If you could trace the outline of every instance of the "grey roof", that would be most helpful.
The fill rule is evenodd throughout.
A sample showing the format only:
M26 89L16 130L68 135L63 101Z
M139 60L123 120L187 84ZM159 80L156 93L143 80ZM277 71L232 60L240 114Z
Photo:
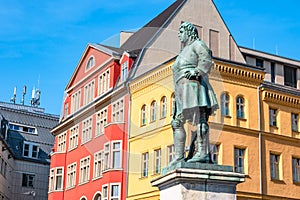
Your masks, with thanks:
M54 143L54 137L50 131L58 122L60 116L45 113L41 112L29 111L30 109L25 110L23 109L15 109L21 107L15 106L10 105L5 107L3 103L2 105L1 103L0 110L1 119L6 120L10 123L14 123L27 126L35 127L37 131L37 134L32 134L20 131L8 130L7 138L5 138L2 132L2 140L5 139L4 141L13 153L15 157L19 159L28 160L28 159L22 157L23 141L33 142L39 144L39 159L34 161L41 162L47 162L48 156Z
M166 23L173 13L187 1L185 0L177 0L171 5L161 13L154 18L148 23L136 32L130 37L128 39L121 47L123 49L127 51L128 52L132 52L136 54L139 54L142 49L146 47L153 37L160 29L162 27L167 25Z

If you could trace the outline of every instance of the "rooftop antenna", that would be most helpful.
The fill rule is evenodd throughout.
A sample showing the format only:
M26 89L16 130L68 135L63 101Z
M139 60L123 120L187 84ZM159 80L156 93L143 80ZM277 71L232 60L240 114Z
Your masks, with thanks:
M16 104L16 97L17 89L15 85L14 90L14 95L10 100L10 102L14 102L12 103Z
M40 104L40 98L41 92L39 88L40 82L39 78L38 81L38 87L36 90L35 87L33 88L32 93L32 97L30 102L31 104L31 106L36 107L38 107Z
M21 103L23 106L25 101L26 89L27 89L26 85L24 85L23 89L22 100L21 98Z

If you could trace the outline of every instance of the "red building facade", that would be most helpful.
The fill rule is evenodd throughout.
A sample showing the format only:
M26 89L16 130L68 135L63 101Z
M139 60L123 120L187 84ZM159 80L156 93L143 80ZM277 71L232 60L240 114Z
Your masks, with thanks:
M129 71L133 61L129 54L118 49L97 44L93 45L89 44L86 49L65 90L64 111L61 121L52 131L55 137L55 144L51 156L51 162L49 180L49 187L48 200L68 200L72 199L85 200L122 200L126 199L126 182L128 133L128 123L129 97L125 84Z

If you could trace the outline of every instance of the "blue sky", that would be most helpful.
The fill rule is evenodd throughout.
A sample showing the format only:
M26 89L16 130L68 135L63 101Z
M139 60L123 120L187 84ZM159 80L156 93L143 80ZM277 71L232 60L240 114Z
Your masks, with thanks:
M41 107L45 108L47 113L59 114L61 107L64 90L85 48L88 43L100 43L124 30L132 30L141 27L174 2L173 0L158 0L144 1L132 0L126 1L116 0L112 1L96 0L59 0L44 1L36 0L25 1L17 0L8 1L0 0L0 101L8 102L13 95L13 88L17 86L17 104L21 99L23 86L27 85L27 93L24 104L29 104L32 88L39 86L42 92L41 97ZM235 0L216 0L214 1L227 25L238 44L242 46L253 48L253 41L255 41L255 49L275 54L277 49L279 55L293 59L300 60L299 48L300 44L300 15L298 9L300 5L300 0L263 0L245 0L241 1Z

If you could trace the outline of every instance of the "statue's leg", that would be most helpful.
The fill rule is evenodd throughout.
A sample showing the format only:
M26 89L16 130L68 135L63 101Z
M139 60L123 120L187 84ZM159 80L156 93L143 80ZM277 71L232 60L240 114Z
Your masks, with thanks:
M186 137L186 133L183 126L183 122L182 121L178 119L173 119L171 125L172 123L174 141L175 153L175 157L169 164L169 166L181 161L184 160L185 146Z
M208 123L208 116L205 110L206 109L200 109L200 119L196 126L197 126L197 133L195 145L196 145L196 151L194 155L191 159L188 160L188 162L194 162L209 163L210 161L209 150L208 152L209 144L209 127L207 121Z

